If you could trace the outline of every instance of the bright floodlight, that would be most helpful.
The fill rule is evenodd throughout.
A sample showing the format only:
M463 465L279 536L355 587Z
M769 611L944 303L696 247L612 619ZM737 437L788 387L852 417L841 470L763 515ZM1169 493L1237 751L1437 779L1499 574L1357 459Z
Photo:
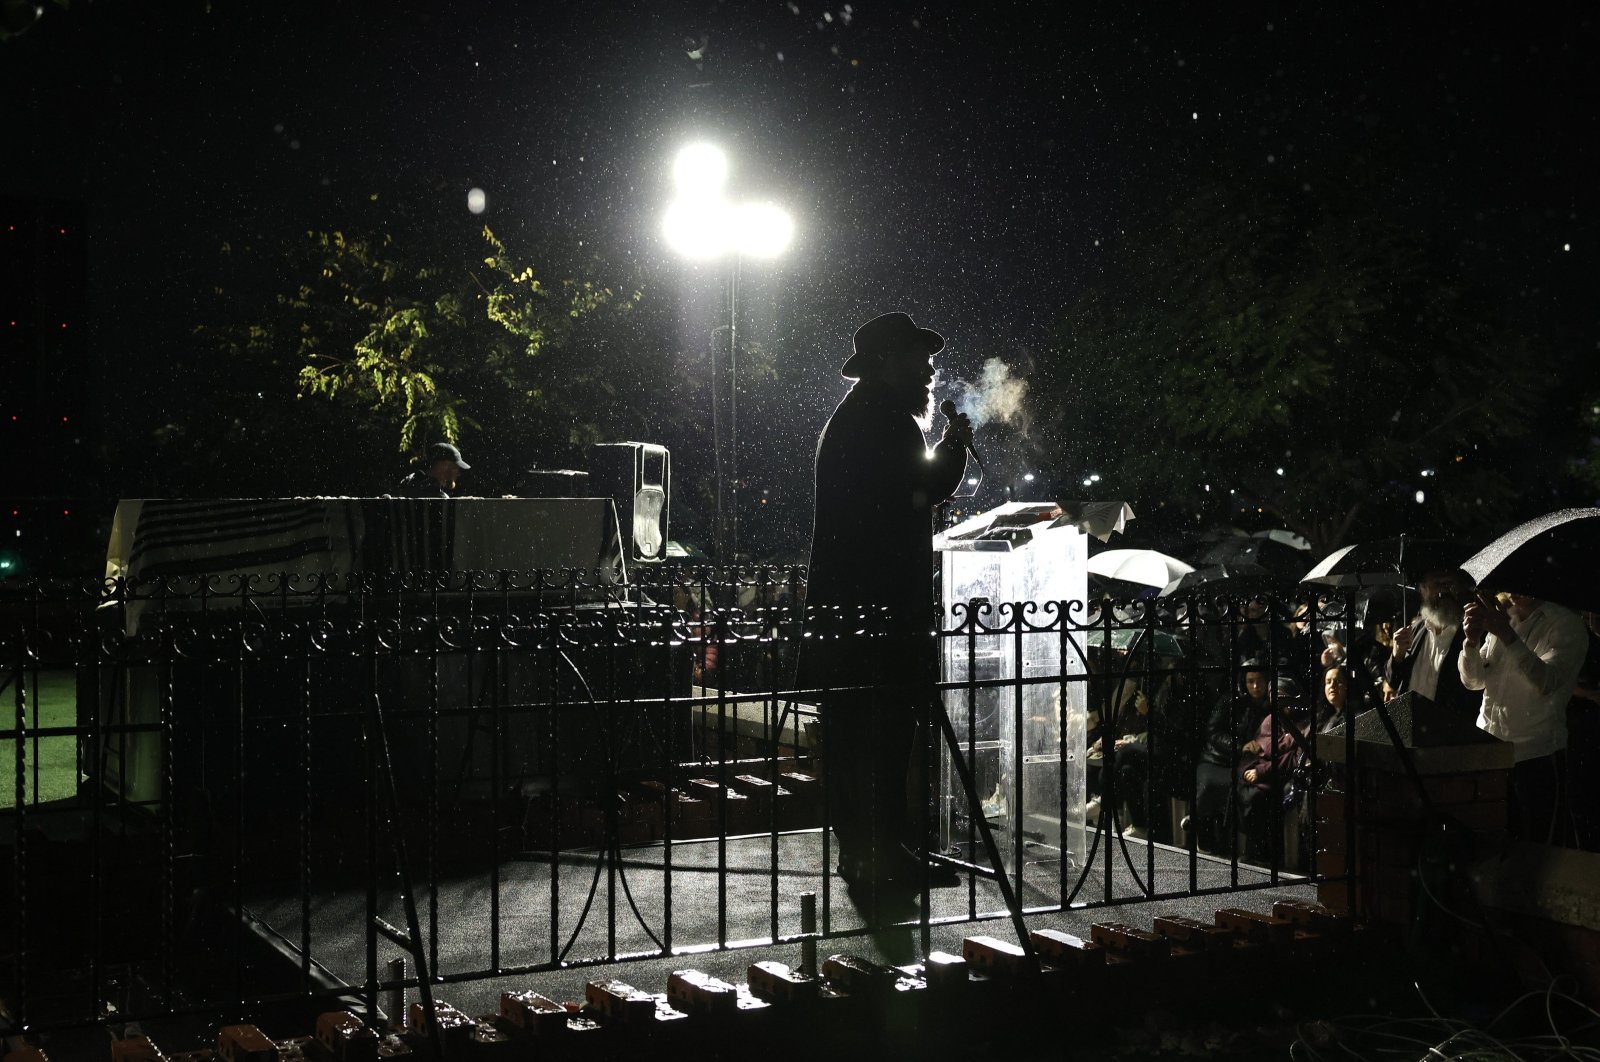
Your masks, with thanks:
M692 260L711 260L723 255L732 243L732 220L730 208L719 200L689 199L675 201L668 207L663 222L663 236L675 253Z
M741 254L755 258L772 258L782 253L790 243L794 229L793 221L786 211L769 202L741 205L737 210L732 234L737 241L737 248Z
M728 175L728 161L723 152L712 144L701 143L687 146L678 153L673 165L673 179L680 196L716 196L721 192Z

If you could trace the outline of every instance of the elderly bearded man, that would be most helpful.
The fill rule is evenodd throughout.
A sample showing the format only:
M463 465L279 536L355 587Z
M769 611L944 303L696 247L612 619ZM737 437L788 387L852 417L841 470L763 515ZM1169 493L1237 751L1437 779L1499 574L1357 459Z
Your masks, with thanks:
M861 325L841 374L857 381L825 425L815 455L816 509L807 594L807 637L800 661L800 686L821 689L827 780L841 875L851 882L915 884L922 868L908 840L906 787L918 712L935 697L937 612L933 591L932 513L960 484L972 429L964 414L952 417L940 442L930 450L916 420L930 410L933 356L945 346L940 334L917 326L906 313L888 313Z
M1395 631L1383 678L1393 693L1414 692L1464 719L1475 716L1482 698L1481 689L1469 689L1460 682L1457 665L1465 638L1462 626L1463 605L1471 598L1470 581L1466 573L1450 567L1426 570L1418 586L1423 599L1419 615L1407 626Z

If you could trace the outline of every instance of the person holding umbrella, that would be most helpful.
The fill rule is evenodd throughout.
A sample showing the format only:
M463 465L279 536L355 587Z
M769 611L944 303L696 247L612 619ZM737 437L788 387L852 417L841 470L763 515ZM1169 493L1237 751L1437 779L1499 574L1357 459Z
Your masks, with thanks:
M1509 825L1511 835L1542 843L1557 842L1562 800L1565 749L1567 743L1566 708L1589 647L1583 619L1570 608L1511 591L1509 608L1481 593L1465 608L1462 620L1465 643L1459 659L1459 678L1466 689L1483 691L1478 728L1514 745L1514 765L1508 803Z
M1386 662L1384 680L1393 693L1413 692L1463 717L1476 714L1482 701L1482 687L1464 687L1457 670L1464 639L1462 624L1463 608L1470 595L1470 578L1458 568L1430 567L1417 585L1423 599L1418 616L1410 624L1394 632L1390 655Z

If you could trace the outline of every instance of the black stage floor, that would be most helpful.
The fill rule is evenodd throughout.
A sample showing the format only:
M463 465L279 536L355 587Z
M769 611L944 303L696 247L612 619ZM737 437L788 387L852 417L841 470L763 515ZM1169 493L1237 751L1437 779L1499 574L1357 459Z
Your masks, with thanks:
M503 990L535 990L558 1000L581 1000L588 979L617 978L650 992L664 991L671 970L692 968L741 984L750 963L769 958L798 966L802 947L771 939L801 933L801 893L816 892L819 928L847 938L818 942L818 957L844 951L894 966L922 959L921 925L882 924L919 919L920 898L877 899L878 922L871 920L874 898L853 894L835 873L824 874L822 833L813 830L780 835L774 848L771 835L675 843L670 850L671 874L664 872L669 851L659 844L622 850L620 875L593 853L565 853L553 882L550 861L533 855L499 864L497 886L491 871L440 878L435 896L436 922L425 883L417 895L424 936L435 923L439 973L449 978L491 968L502 970L551 963L561 955L568 968L465 980L441 986L435 994L470 1014L492 1013ZM1220 906L1266 911L1276 899L1314 900L1314 889L1289 873L1274 883L1266 870L1201 854L1192 861L1188 851L1126 838L1126 854L1116 845L1108 895L1101 849L1071 909L1026 915L1029 929L1052 928L1087 937L1093 921L1122 921L1146 928L1158 914L1182 914L1209 922ZM247 910L285 941L298 947L308 935L312 958L334 977L352 985L366 980L365 889L340 888L313 894L305 906L298 896L260 895L247 899ZM962 938L980 933L1011 940L1015 935L994 882L962 874L958 883L930 890L930 947L960 954ZM1027 909L1058 905L1060 862L1043 860L1025 865L1022 904ZM398 928L407 924L398 888L386 888L379 899L379 916ZM1142 885L1153 862L1155 893L1202 892L1173 899L1145 900ZM399 947L380 939L378 967L403 953ZM582 913L599 869L598 884L586 919ZM974 911L992 916L975 924L967 918ZM719 898L719 864L728 884ZM498 956L491 930L499 921ZM676 953L659 957L663 941ZM554 941L550 911L557 913ZM672 919L667 921L669 884Z

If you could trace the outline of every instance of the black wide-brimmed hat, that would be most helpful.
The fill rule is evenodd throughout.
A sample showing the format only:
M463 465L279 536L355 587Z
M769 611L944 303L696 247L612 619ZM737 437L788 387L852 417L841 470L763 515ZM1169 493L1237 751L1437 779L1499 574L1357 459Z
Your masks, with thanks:
M883 314L870 320L855 332L853 340L853 353L840 370L843 377L857 380L875 363L889 356L907 353L930 356L941 351L946 342L940 334L930 329L918 327L907 313L897 311Z

